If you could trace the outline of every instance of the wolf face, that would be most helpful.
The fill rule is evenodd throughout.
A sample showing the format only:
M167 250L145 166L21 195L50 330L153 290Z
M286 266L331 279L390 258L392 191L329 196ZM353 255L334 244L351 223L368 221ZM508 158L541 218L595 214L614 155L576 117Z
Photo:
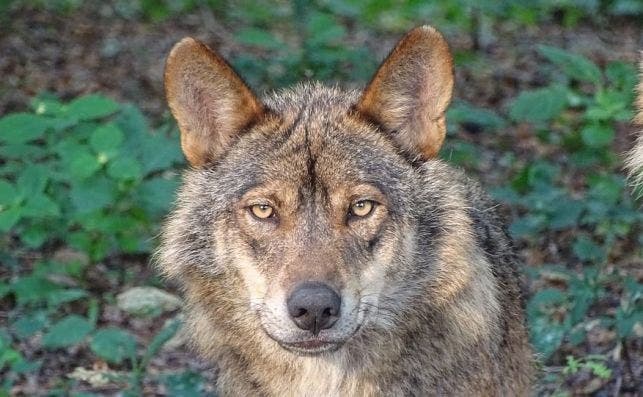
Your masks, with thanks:
M453 87L452 60L443 36L428 26L411 30L392 51L363 92L347 92L317 84L303 84L259 100L218 54L191 38L176 44L167 61L165 78L168 102L181 130L181 146L192 168L186 172L176 205L165 227L157 261L163 274L180 282L186 297L188 326L197 348L217 362L220 368L218 387L230 394L305 395L340 394L408 395L431 389L443 394L522 394L529 383L530 350L526 341L513 253L489 203L475 183L435 158L445 136L445 114Z
M243 281L248 306L258 318L265 333L284 348L297 353L312 354L338 349L366 323L376 319L389 270L399 269L413 247L413 210L420 208L412 189L418 178L411 163L416 159L434 157L444 136L444 112L451 93L452 77L449 50L437 32L429 28L420 28L410 33L391 54L362 96L355 92L346 93L319 85L302 85L259 102L221 58L199 43L188 38L175 47L168 61L166 76L170 106L181 127L183 149L199 181L192 186L201 203L203 231L211 231L211 239L202 243L214 247L208 258L193 264L206 273L232 272Z
M233 268L242 279L248 296L248 304L260 319L263 330L283 347L296 352L315 353L338 348L355 333L377 306L383 285L385 270L406 242L404 237L409 216L406 209L412 208L410 187L413 174L411 167L402 161L390 143L382 147L381 138L371 126L348 112L354 95L341 95L336 90L303 86L292 92L290 99L268 99L265 104L281 118L268 132L260 128L246 133L212 171L204 191L216 196L215 203L221 204L212 220L218 238L211 267ZM222 186L221 181L230 181L230 186ZM243 166L239 166L239 158L245 159Z

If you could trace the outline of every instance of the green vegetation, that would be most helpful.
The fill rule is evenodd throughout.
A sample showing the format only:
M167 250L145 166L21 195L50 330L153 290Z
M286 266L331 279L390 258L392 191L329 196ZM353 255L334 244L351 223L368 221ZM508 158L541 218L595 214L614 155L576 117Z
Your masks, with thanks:
M12 387L43 367L44 361L60 355L69 376L49 381L50 395L66 395L88 381L92 386L139 396L148 381L162 384L168 395L203 396L205 379L192 369L160 373L147 371L151 361L179 329L179 322L156 310L111 321L118 294L127 286L161 284L144 269L155 246L160 222L171 206L183 161L174 124L168 118L149 120L135 105L118 103L102 94L85 95L66 102L47 92L33 98L29 108L0 117L0 294L4 319L0 326L0 396L11 394ZM456 98L449 112L449 138L441 157L480 176L489 170L484 160L492 153L495 166L492 182L483 181L495 198L507 207L513 218L509 230L530 266L524 266L531 290L526 306L531 337L545 370L543 394L563 396L573 394L573 380L581 373L597 381L598 389L614 381L615 370L624 371L613 351L626 358L638 354L627 350L641 334L643 323L643 287L629 267L640 266L643 241L643 214L620 168L621 160L615 148L616 131L631 119L636 72L634 65L617 61L597 64L585 57L550 45L537 45L539 72L544 83L518 92L503 106L488 107ZM111 3L119 17L154 24L210 9L233 30L233 39L244 51L234 52L231 62L254 88L282 87L304 79L364 83L378 62L363 40L395 36L426 19L447 33L464 32L473 38L473 51L456 51L457 67L470 71L487 61L474 47L505 20L520 29L546 22L572 28L583 21L600 24L602 18L643 15L641 2L624 0L602 1L597 0L478 2L456 0L448 2L349 0L255 2L248 0L233 3L220 0L142 0L133 2L115 1ZM68 0L49 2L33 0L0 2L0 9L15 10L23 7L73 14L83 2ZM154 335L142 336L127 326L139 320L154 323ZM460 132L472 130L497 144L491 149ZM516 143L521 138L537 149L537 154L519 155ZM98 370L87 370L95 362L105 363Z
M157 335L141 358L137 358L137 341L128 331L112 327L97 327L98 310L102 307L87 275L92 265L109 257L131 254L149 254L154 246L153 237L158 231L159 221L170 207L178 181L173 166L182 160L173 126L164 126L152 131L140 111L132 105L121 105L101 95L83 96L65 104L48 95L33 99L31 112L12 113L0 119L0 154L3 160L0 170L0 229L9 237L1 243L10 250L3 255L3 261L17 277L0 283L0 296L11 298L16 304L9 316L10 329L1 329L0 366L12 369L3 386L8 390L16 376L25 371L38 369L40 362L27 360L13 344L40 334L42 348L53 351L87 342L94 355L110 364L120 365L127 360L132 373L110 375L116 382L125 380L129 390L136 395L149 360L176 331L178 324L167 327ZM73 249L78 254L69 258L58 258L50 252L61 246ZM29 252L42 252L37 261L28 265L19 259Z

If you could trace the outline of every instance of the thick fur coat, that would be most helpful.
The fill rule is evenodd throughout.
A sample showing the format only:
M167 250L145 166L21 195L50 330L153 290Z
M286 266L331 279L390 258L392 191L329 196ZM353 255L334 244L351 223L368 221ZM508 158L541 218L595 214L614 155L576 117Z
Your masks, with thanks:
M182 285L187 305L187 327L197 350L217 364L219 371L217 386L222 395L305 396L528 395L533 376L533 361L525 326L516 257L493 204L478 185L460 172L435 157L445 136L445 115L453 85L451 56L443 37L429 26L412 30L395 48L363 92L348 92L315 84L303 84L258 100L219 56L194 39L186 39L173 48L166 69L167 99L181 129L182 147L192 166L185 174L176 206L165 227L157 263L162 273ZM299 327L288 307L292 291L306 281L320 282L341 297L340 311L330 326L312 331Z

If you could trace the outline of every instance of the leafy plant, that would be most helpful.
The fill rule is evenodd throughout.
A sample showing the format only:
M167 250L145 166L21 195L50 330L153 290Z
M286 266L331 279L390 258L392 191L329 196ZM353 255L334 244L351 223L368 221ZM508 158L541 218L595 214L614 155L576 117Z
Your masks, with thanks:
M542 241L543 236L552 236L568 242L565 256L575 259L575 271L569 270L570 264L540 267L530 271L534 280L541 279L543 275L557 280L556 286L539 289L528 302L527 311L533 345L547 363L559 361L565 349L585 343L587 325L616 331L623 344L632 334L633 327L642 321L643 307L640 302L640 285L633 280L613 273L611 259L620 248L619 241L638 235L640 240L643 215L629 193L623 176L619 175L613 148L615 124L629 121L636 77L635 69L630 65L614 61L602 69L585 57L549 46L539 46L539 52L550 64L551 82L548 86L522 92L509 106L509 115L514 122L530 125L540 143L558 154L555 162L547 159L538 159L522 165L509 184L494 191L495 197L519 209L519 215L510 226L511 234L524 241ZM610 370L602 363L590 358L578 359L567 358L566 373L572 374L580 369L590 369L597 377L610 377ZM607 285L616 280L616 285L628 286L621 291L621 304L613 308L609 315L596 318L593 308L606 305ZM575 178L574 188L570 188L569 178Z
M182 159L175 141L168 134L170 129L163 127L152 134L144 118L137 109L129 105L120 105L100 95L89 95L65 104L46 96L37 98L32 102L33 113L10 114L0 119L0 154L5 160L0 165L0 230L13 233L29 248L38 248L47 243L61 242L89 254L92 260L99 260L115 250L133 253L150 251L149 239L154 232L159 214L165 212L171 203L176 181L174 175L164 172Z
M96 356L113 365L124 366L127 359L131 369L124 378L132 390L139 390L150 359L176 331L178 324L163 330L142 357L137 355L138 345L132 334L117 327L97 327L100 301L84 276L91 264L128 253L149 253L151 236L157 231L160 219L171 203L177 183L174 168L182 160L172 127L166 125L153 131L138 109L131 105L121 105L102 95L89 95L64 103L48 94L33 99L31 112L8 114L0 119L0 227L5 235L0 241L11 277L0 281L0 296L10 299L16 304L9 314L10 326L3 334L0 349L0 367L9 367L11 375L2 386L6 391L21 373L35 369L41 364L23 356L15 346L19 343L37 344L48 351L87 345ZM24 267L20 266L23 251L40 249L44 258ZM55 253L61 246L70 253L58 258Z

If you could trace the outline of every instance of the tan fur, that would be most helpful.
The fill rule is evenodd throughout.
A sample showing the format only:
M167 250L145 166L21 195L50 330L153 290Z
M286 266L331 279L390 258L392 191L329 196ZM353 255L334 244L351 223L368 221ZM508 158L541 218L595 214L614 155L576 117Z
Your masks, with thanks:
M360 111L377 120L392 131L396 131L404 149L414 153L418 152L426 159L436 157L446 134L445 112L450 101L453 87L453 63L448 46L441 34L431 27L426 26L412 30L402 39L382 65L366 89L357 107Z
M528 395L533 376L533 362L525 328L515 255L490 202L477 184L435 157L444 138L445 113L453 85L451 56L442 37L429 26L412 30L391 53L363 94L308 83L258 101L219 57L192 40L180 42L168 60L168 99L181 128L183 149L193 168L186 172L176 207L165 226L157 263L163 274L179 282L186 296L187 328L196 349L219 366L217 387L221 396L378 396L443 395L509 396ZM321 282L341 294L340 314L334 324L316 334L296 326L285 304L292 291L304 282ZM358 218L349 211L356 199L373 201L371 213ZM275 213L272 218L258 219L248 210L255 204L269 205ZM308 349L300 343L318 343ZM218 95L203 96L204 90Z
M634 148L629 153L626 162L626 166L630 173L632 179L637 186L643 183L643 51L642 53L639 68L640 80L637 89L637 95L635 103L635 116L633 122L639 129Z
M203 44L191 38L186 38L174 46L167 60L165 72L165 83L167 99L171 110L181 129L181 146L188 160L193 166L200 166L218 155L238 131L258 118L263 112L262 106L243 82L223 59Z

